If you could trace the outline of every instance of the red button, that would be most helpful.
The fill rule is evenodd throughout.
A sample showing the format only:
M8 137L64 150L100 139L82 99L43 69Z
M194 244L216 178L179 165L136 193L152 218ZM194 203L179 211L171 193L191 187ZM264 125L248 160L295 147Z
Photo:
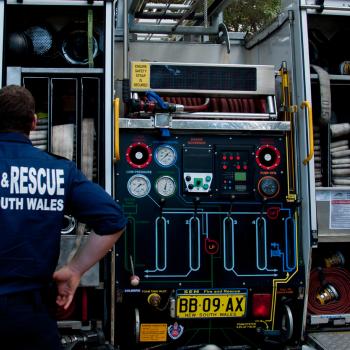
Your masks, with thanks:
M225 154L222 158L224 160L228 159L227 158Z
M238 154L236 157L236 160L240 160L240 156Z
M235 157L231 156L228 158L232 161L234 158Z
M241 167L242 166L238 165L237 164L236 169L240 170L238 169L241 169Z
M227 169L227 165L223 165L223 169L226 170Z
M248 168L247 164L246 166L245 164L243 167L244 170L247 170Z

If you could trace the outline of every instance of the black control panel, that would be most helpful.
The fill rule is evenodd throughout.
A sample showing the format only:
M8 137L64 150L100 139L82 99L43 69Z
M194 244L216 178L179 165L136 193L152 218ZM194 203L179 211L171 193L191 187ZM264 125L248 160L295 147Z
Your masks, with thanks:
M251 146L242 147L238 146L230 148L226 146L217 146L216 149L217 185L219 194L226 195L247 196L253 192L253 181L255 169L254 158L254 148Z
M291 303L294 314L302 310L303 300L298 299L302 271L298 269L297 226L295 219L295 206L286 200L288 193L285 135L281 133L261 134L228 134L172 132L168 138L155 131L122 130L120 141L121 159L116 165L116 199L121 203L128 218L127 229L117 247L116 261L117 313L127 316L115 327L121 350L161 348L172 350L207 342L208 334L212 342L224 348L250 339L253 345L261 344L266 335L281 336L282 321L290 315L286 302Z

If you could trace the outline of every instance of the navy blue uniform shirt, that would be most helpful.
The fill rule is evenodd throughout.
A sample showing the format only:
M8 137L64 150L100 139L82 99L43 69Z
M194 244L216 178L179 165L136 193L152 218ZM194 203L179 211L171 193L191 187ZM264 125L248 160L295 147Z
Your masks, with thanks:
M114 233L124 228L126 220L120 207L100 186L91 182L78 170L73 162L44 152L32 146L31 142L25 135L18 133L0 133L0 295L43 287L52 279L52 275L56 267L60 248L60 236L64 215L67 211L79 221L86 223L99 235L106 235Z

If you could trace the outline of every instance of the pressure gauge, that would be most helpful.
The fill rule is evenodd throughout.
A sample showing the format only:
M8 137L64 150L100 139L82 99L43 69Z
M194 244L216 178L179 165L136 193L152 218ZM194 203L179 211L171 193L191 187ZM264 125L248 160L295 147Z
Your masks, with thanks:
M177 158L177 154L175 149L169 145L160 145L155 151L155 159L158 164L164 167L169 167L175 164Z
M134 175L128 180L127 187L128 190L131 195L137 198L141 198L144 197L149 194L151 187L150 181L147 177L143 175L137 174L138 175Z
M172 177L168 176L161 176L156 182L155 186L158 193L160 195L164 197L168 197L173 195L174 194L176 189L176 185L175 181Z
M258 184L258 188L259 192L263 197L272 198L276 196L279 192L280 186L278 180L271 176L266 176L262 178L261 178Z

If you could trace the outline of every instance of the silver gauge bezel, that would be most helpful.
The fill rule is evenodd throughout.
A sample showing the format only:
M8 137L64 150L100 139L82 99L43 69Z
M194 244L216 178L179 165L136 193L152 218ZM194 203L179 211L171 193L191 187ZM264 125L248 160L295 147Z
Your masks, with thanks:
M154 158L156 160L157 164L163 167L169 167L175 164L177 159L177 153L175 149L171 146L167 144L164 144L160 145L156 148ZM162 149L166 149L170 152L171 160L170 162L165 162L161 159L159 159L159 156L160 152Z
M176 182L174 178L170 176L161 176L156 180L155 187L156 191L160 196L165 197L170 197L174 195L177 187ZM163 179L164 180L171 182L173 186L173 189L171 193L166 193L162 191L164 190L160 188L160 183Z
M130 194L131 195L136 198L142 198L146 196L150 193L151 188L151 184L149 179L145 175L139 174L138 174L131 176L127 183L127 189ZM140 194L134 191L136 190L132 188L132 187L135 182L140 179L143 181L144 181L145 186L146 186L144 191Z

